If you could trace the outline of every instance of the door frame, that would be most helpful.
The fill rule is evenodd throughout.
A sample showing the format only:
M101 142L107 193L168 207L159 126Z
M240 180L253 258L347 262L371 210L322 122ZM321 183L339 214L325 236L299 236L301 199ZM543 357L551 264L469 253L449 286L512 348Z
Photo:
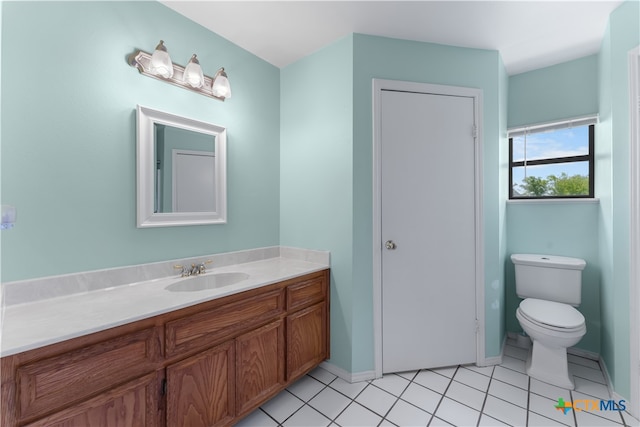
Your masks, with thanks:
M214 151L198 150L190 150L179 148L175 148L171 150L172 161L171 166L172 164L172 212L179 212L177 206L178 192L177 188L178 170L178 156L183 155L191 156L210 157L214 159L213 171L214 179L213 185L214 199L216 203L214 211L218 209L217 203L218 199L217 188L217 179L216 156Z
M629 96L630 150L629 154L630 180L630 281L629 285L630 303L630 400L629 411L636 418L640 417L640 267L633 261L640 258L640 116L638 112L640 107L640 88L639 84L640 72L640 45L628 52L629 76Z
M373 101L373 318L374 340L374 369L376 378L382 377L382 239L381 230L382 224L381 211L382 207L381 194L382 183L381 168L382 163L381 154L381 95L383 90L388 90L421 93L439 95L468 97L473 99L474 106L475 136L475 256L476 334L476 364L482 364L485 359L485 335L484 326L485 322L484 303L484 259L483 196L482 139L483 133L482 97L483 93L481 89L444 85L380 79L373 78Z

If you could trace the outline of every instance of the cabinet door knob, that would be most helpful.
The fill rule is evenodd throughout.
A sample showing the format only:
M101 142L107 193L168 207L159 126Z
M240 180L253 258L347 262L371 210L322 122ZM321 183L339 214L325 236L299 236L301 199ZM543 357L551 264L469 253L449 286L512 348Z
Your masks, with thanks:
M398 247L397 246L392 240L389 240L385 242L385 248L388 250L394 250Z

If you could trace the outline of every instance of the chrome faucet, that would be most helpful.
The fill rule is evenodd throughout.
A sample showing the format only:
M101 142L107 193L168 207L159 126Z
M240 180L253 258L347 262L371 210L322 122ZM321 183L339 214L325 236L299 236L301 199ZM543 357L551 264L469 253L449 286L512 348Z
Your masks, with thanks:
M213 262L210 260L196 264L191 264L191 266L181 265L175 265L174 268L181 270L181 277L195 276L206 273L206 268L205 264L209 264Z

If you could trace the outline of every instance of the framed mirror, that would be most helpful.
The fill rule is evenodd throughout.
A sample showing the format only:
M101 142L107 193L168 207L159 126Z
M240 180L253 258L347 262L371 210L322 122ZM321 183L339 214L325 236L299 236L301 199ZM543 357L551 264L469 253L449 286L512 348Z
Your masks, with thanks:
M167 113L138 105L137 110L137 228L226 223L226 128L216 125Z

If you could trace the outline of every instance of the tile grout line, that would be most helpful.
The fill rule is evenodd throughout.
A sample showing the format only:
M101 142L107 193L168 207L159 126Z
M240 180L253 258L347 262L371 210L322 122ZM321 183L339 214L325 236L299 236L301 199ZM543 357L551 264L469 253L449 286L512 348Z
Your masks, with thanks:
M527 398L526 417L526 421L525 426L529 426L530 405L531 391L531 378L532 377L528 376L527 381L528 385L527 390Z
M360 405L356 400L357 397L365 391L368 387L372 385L372 381L367 381L368 384L359 392L352 398L331 387L331 384L336 381L338 377L336 376L333 380L326 385L326 387L340 394L350 400L350 401L343 410L338 413L333 419L330 419L330 424L328 425L335 424L340 427L336 420L352 405L356 404ZM378 414L363 405L362 406L377 415ZM322 414L327 418L326 414Z
M453 378L454 378L460 368L460 364L456 368L455 372L453 374L449 379L449 383L448 383L446 388L445 389L442 393L440 399L429 420L427 423L427 427L428 426L432 423L436 413L445 397L446 393L454 380ZM450 423L448 421L444 420L442 420L448 423Z
M578 427L578 422L576 412L575 410L571 410L572 413L574 421L574 426ZM572 403L574 400L573 390L569 390L569 395Z
M292 413L281 422L283 423L278 423L279 426L284 426L284 423L291 418L295 414L301 410L308 403L301 399L293 393L289 391L286 387L283 391L288 393L295 397L297 399L303 402L303 405L301 406Z
M489 396L510 403L512 403L489 393L490 387L495 381L527 391L526 414L526 425L530 424L532 412L546 419L549 418L532 410L531 401L532 394L548 400L554 400L549 396L532 391L532 378L527 376L527 388L524 389L509 381L500 379L494 377L496 370L494 365L489 376L482 372L467 368L458 364L450 377L430 369L419 369L410 378L394 373L398 377L408 380L407 384L398 394L387 390L375 384L371 381L367 381L367 385L352 398L330 385L339 377L335 376L332 380L326 383L309 374L308 376L322 385L320 390L304 400L289 390L285 389L288 393L304 404L280 423L265 410L260 408L262 412L277 424L281 426L304 407L308 406L319 413L332 423L339 425L336 421L354 402L373 413L381 417L380 425L385 422L395 425L387 417L400 400L410 405L428 413L425 409L401 398L412 383L425 389L434 391L440 395L434 410L430 415L427 425L432 424L436 418L436 414L453 383L456 374L463 368L489 378L489 383L485 392L476 427L480 427L481 418L486 415L485 410ZM308 403L328 388L344 397L349 403L332 419ZM377 389L389 394L395 399L387 411L383 414L355 401L371 384ZM443 392L431 389L428 385L424 385L415 381L421 371L428 371L448 379L448 383ZM630 426L620 411L620 422L595 414L590 414L603 420L607 420L616 423L621 422L621 426ZM607 386L598 381L578 375L571 374L575 377L595 386ZM572 393L580 393L598 399L602 397L595 396L591 393L580 390L565 390L570 392L570 396L572 400L576 397ZM495 365L515 373L524 374L513 366ZM576 411L572 411L574 426L579 427ZM597 369L578 363L572 364L584 368L597 372ZM456 381L461 384L476 390L483 391L463 382ZM453 401L473 409L477 410L453 398ZM516 357L508 356L514 359L522 361Z
M383 416L381 420L378 424L378 426L385 421L392 422L387 419L388 415L393 409L400 399L400 396L403 394L413 381L413 380L417 375L420 371L419 369L408 382L408 383L404 388L397 396L392 393L388 393L395 397L395 400ZM371 381L369 385L371 385L383 391L388 392L388 391L381 388L377 386ZM407 379L407 378L397 375L402 378ZM396 423L391 423L394 424Z
M415 379L422 370L417 370L416 372L405 387L404 388L396 397L396 399L387 412L383 417L383 420L387 420L387 417L401 398L402 394L404 394L404 393L414 381Z
M277 424L281 427L285 425L283 424L287 421L306 406L307 406L319 413L327 419L329 419L329 425L335 422L334 419L330 419L327 415L321 412L308 403L317 396L323 391L328 388L339 393L344 396L350 399L349 397L330 387L330 384L334 382L338 377L336 376L330 381L327 384L309 374L306 375L312 378L324 386L320 390L306 401L302 399L287 388L283 390L289 393L296 398L303 402L303 405L282 421L284 422ZM345 408L345 409L353 402L353 398L351 402ZM344 410L335 417L337 418Z
M355 404L359 405L373 413L379 415L373 411L369 408L363 405L356 401L356 398L362 394L368 387L372 385L372 381L366 381L369 383L365 387L352 398L344 394L329 385L335 381L336 381L337 377L330 382L327 386L338 393L350 399L350 401L344 409L338 413L335 418L331 419L331 423L328 425L335 424L341 426L336 421L351 405ZM383 416L381 421L385 419Z
M264 413L268 417L275 422L277 426L281 426L281 424L267 412L261 407L257 408Z
M374 384L370 384L378 389L390 394L396 398L394 402L383 418L383 419L388 421L387 416L400 399L405 403L429 414L434 416L435 410L433 414L425 409L408 401L401 398L401 396L408 388L412 383L419 387L424 388L437 394L441 394L441 400L443 395L437 391L434 390L415 381L414 381L418 374L422 371L430 371L445 378L449 378L451 383L453 379L452 377L450 378L444 375L438 374L430 369L426 368L417 370L415 374L410 381L406 377L402 377L409 381L409 383L403 390L403 391L396 396L396 395ZM457 373L457 368L461 365L455 368Z
M479 427L481 421L484 414L484 411L486 403L488 399L489 393L489 389L491 385L491 381L493 380L493 376L495 372L495 365L493 371L492 369L491 375L489 378L489 384L487 385L487 389L484 395L483 403L480 410L480 414L476 427Z

